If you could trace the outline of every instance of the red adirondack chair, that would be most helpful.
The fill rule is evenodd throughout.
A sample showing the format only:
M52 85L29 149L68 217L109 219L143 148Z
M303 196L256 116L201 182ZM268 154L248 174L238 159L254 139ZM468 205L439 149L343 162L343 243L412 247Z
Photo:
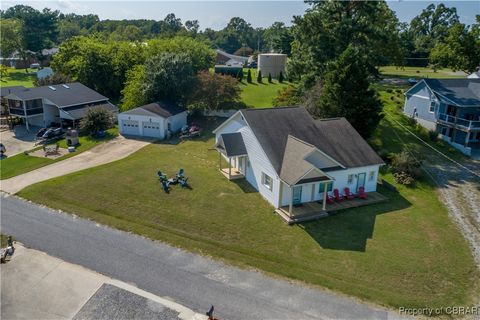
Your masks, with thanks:
M350 200L354 199L354 195L351 193L349 188L347 187L345 187L344 190L344 194L346 199Z
M334 202L334 198L327 193L327 197L326 200L327 204L333 204Z
M340 202L344 200L342 196L340 194L338 189L336 187L333 191L335 200L338 202Z
M358 192L358 197L361 199L367 199L367 193L366 195L364 187L359 187Z

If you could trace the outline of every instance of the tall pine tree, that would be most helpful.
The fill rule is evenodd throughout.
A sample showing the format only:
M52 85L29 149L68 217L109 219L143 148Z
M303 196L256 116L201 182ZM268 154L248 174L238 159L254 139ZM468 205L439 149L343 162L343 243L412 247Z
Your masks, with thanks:
M320 86L320 93L318 86L314 86L307 96L307 107L313 115L320 118L345 117L362 136L367 138L372 134L382 117L382 105L375 91L370 85L370 79L369 64L367 56L363 54L355 47L349 46L338 58L338 59L329 65Z

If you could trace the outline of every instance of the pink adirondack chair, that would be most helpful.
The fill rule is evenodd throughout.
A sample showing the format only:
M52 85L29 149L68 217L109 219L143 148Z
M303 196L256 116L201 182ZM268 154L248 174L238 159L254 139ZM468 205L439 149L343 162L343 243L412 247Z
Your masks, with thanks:
M335 200L335 201L340 202L344 200L342 196L340 194L338 189L336 187L333 191L334 196Z
M327 204L333 204L334 202L334 198L327 193L327 197L326 200Z
M364 187L359 187L358 192L358 197L361 199L367 199L367 193L366 195Z
M350 200L354 199L354 195L351 193L349 188L347 187L345 187L344 190L344 194L346 199Z

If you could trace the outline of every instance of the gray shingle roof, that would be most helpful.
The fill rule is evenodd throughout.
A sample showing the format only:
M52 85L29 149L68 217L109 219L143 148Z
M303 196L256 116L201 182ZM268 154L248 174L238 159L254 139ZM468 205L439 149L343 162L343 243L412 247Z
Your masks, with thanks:
M78 106L66 108L61 109L75 119L80 119L84 117L90 109L101 109L105 110L109 112L116 113L118 112L118 107L108 103L104 103L106 104L101 104L89 106Z
M152 116L152 114L160 116L164 118L168 118L175 115L186 111L186 109L178 106L170 102L166 101L157 102L148 104L140 107L123 112L125 114L139 115L146 116Z
M314 146L347 168L383 164L382 160L345 118L319 120L314 120L304 107L285 107L283 108L255 109L240 110L243 116L249 125L276 171L280 175L288 138L290 135Z
M234 133L227 133L220 135L221 139L217 145L217 149L219 149L228 157L247 155L247 152L242 135L239 131Z
M283 158L282 165L280 172L280 178L285 182L290 185L295 184L299 180L308 172L315 168L315 167L304 159L307 155L316 150L315 147L289 135L287 141Z
M10 94L20 90L27 89L23 86L13 86L3 87L4 86L0 87L0 97L4 97Z
M26 88L21 90L17 90L10 95L18 98L24 100L43 98L47 99L59 107L64 107L100 101L108 101L108 98L78 82L71 83L48 86L44 86L31 88ZM52 87L56 90L53 90L49 87Z
M480 79L458 78L460 79L423 79L429 88L436 93L441 95L451 100L459 105L470 106L480 106Z

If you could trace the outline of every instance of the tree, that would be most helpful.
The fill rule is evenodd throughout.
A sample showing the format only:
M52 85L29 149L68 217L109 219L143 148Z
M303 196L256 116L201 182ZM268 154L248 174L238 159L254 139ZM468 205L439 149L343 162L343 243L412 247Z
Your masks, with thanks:
M144 65L137 65L127 72L125 86L121 93L122 93L123 97L121 107L121 111L126 111L138 107L147 103L144 95L141 89L143 84L145 81L145 69Z
M106 110L93 107L91 107L87 112L85 117L81 121L80 125L81 129L90 134L95 135L102 131L109 129L113 124L112 114Z
M249 67L247 74L247 81L248 83L252 83L252 79L251 70Z
M34 85L38 87L39 86L46 86L50 85L63 84L72 82L71 76L58 72L50 76L46 77L42 79L37 79L34 81Z
M427 58L430 52L438 42L443 42L443 40L447 35L449 30L454 24L459 23L459 18L457 14L456 8L448 8L442 2L437 6L433 4L428 5L426 9L423 10L421 14L412 19L409 30L414 40L416 55Z
M422 161L418 155L414 155L410 152L404 149L403 151L393 156L391 165L394 177L396 182L402 184L408 185L413 183L421 174L420 167L421 169Z
M280 71L279 77L278 81L280 82L278 83L283 83L284 79L284 76L282 71Z
M270 51L279 52L284 53L289 55L291 52L291 44L294 39L292 34L290 28L286 27L283 22L274 22L270 27L265 30L264 35L266 45Z
M194 37L196 36L200 27L198 20L187 20L185 23L185 27L188 32Z
M242 82L243 81L244 73L243 75L243 70L240 70L237 75L237 78L239 82Z
M258 70L257 77L257 81L258 83L262 83L262 75L261 70Z
M368 55L372 73L376 72L375 67L391 61L400 61L401 55L398 33L398 20L384 1L308 1L312 6L303 17L294 16L294 25L292 29L294 40L292 44L292 56L289 62L288 69L289 75L297 78L302 77L306 87L312 86L317 79L321 78L326 69L328 64L342 54L351 43L360 48Z
M469 28L463 24L457 23L449 29L449 30L447 35L442 42L437 43L430 53L430 62L436 64L441 67L446 67L470 73L474 72L480 64L480 39L474 35L475 31L473 27Z
M15 53L17 53L21 58L25 67L25 72L28 69L27 60L30 54L27 49L27 43L23 33L24 26L23 22L18 19L0 19L0 48L1 56L8 57Z
M146 101L168 100L180 104L186 104L191 88L194 72L192 62L187 53L168 53L164 52L147 60L145 64L145 73L144 82L142 88Z
M45 48L50 48L53 44L57 42L58 30L57 26L59 11L52 11L46 8L41 11L39 11L29 6L21 5L17 5L7 9L2 15L2 19L14 18L22 21L23 27L21 30L22 35L26 44L26 49L34 52L38 52Z
M213 74L207 71L204 71L195 76L195 84L192 96L191 95L189 109L195 109L212 110L233 109L237 108L242 104L239 104L241 90L236 79L227 75Z
M350 46L340 56L337 60L329 65L323 81L308 92L306 105L308 110L315 116L320 118L345 117L352 125L363 137L368 138L375 129L382 117L381 113L382 109L382 105L375 91L371 88L369 79L370 77L368 58L366 54L360 52L358 48Z
M268 75L268 82L271 83L272 83L272 76L270 72Z

